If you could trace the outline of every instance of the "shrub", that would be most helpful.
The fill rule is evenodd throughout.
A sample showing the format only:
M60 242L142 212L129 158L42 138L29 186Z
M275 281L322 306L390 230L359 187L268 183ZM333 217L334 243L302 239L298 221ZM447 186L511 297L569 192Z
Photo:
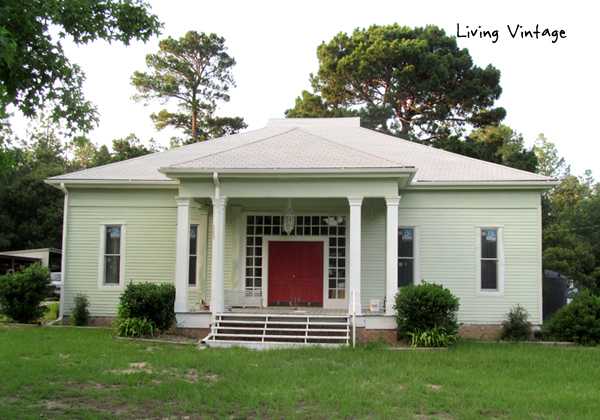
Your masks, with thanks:
M532 335L532 324L528 321L529 315L526 309L525 309L518 304L507 313L507 320L503 321L502 325L502 329L500 333L500 340L521 341L529 341Z
M120 298L119 319L136 318L145 319L153 325L158 330L168 330L173 324L175 320L174 304L175 300L175 288L173 284L129 283Z
M89 322L90 318L90 314L88 309L89 305L89 300L87 295L79 293L74 297L74 307L71 314L71 321L73 325L78 326L87 326Z
M435 327L422 331L408 332L407 335L411 337L410 341L410 345L414 347L443 347L452 345L457 339L456 333L450 334L445 327Z
M13 321L21 323L31 323L44 316L46 308L40 305L48 295L48 286L51 281L50 276L50 272L48 268L42 268L36 263L19 273L0 276L0 312Z
M574 298L570 304L559 309L552 319L550 325L550 331L555 338L561 341L565 341L576 342L585 345L594 345L600 342L600 296L594 295L588 291L584 291Z
M113 322L113 326L115 333L119 336L132 337L136 337L153 336L156 330L153 324L146 318L120 318Z
M397 312L397 329L399 338L409 342L416 333L430 332L437 329L450 336L456 336L459 326L456 316L456 312L459 307L459 299L452 294L448 289L434 283L423 282L418 286L409 285L402 288L396 296L396 303L394 307Z

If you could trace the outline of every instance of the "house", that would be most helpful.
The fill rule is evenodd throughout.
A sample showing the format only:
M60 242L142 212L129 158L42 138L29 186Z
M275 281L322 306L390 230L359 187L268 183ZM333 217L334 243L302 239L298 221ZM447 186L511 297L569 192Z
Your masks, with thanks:
M0 252L0 275L17 272L23 267L28 267L37 262L42 268L46 267L50 269L52 273L60 273L62 260L61 255L62 251L60 249L50 248L42 248L44 249L21 250Z
M423 281L441 283L460 298L459 318L464 336L492 337L512 306L518 304L529 310L533 324L542 324L541 194L557 184L550 178L446 152L360 127L360 118L331 119L271 119L264 128L51 178L46 181L65 192L63 256L63 296L66 315L70 312L76 292L88 294L91 314L98 320L115 316L120 294L128 282L173 282L177 288L175 308L179 324L205 332L215 315L233 306L225 300L239 292L263 308L303 307L355 313L359 337L363 339L383 333L392 336L395 327L393 300L400 286ZM202 310L201 301L210 303L210 311Z

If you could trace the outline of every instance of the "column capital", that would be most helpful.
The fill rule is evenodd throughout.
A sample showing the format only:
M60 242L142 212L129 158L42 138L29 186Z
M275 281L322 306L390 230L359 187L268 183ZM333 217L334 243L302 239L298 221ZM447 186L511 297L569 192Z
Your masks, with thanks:
M386 202L387 206L398 206L401 198L402 197L398 196L396 197L385 197Z
M360 206L362 205L363 197L348 197L349 205L352 206Z
M218 198L211 197L212 202L214 207L221 206L226 206L228 201L228 197L223 196Z

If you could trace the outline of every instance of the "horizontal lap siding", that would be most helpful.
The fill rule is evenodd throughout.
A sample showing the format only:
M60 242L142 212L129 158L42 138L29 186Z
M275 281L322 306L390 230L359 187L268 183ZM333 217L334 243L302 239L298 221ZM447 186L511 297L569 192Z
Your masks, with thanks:
M362 218L361 251L362 255L361 264L361 304L364 311L368 312L370 307L370 299L383 299L386 294L386 209L382 199L372 199L368 198L363 200L362 213Z
M408 222L418 224L420 233L420 276L423 280L442 284L450 289L460 300L459 320L464 323L498 323L505 319L506 314L512 306L518 303L527 309L534 323L540 323L541 317L539 310L540 288L539 280L541 267L540 254L540 245L539 208L504 208L500 209L480 208L401 208L399 212L399 223ZM476 230L477 226L503 227L503 235L505 258L505 287L504 296L484 296L476 293Z
M66 252L66 266L63 290L65 302L65 314L70 314L75 294L84 293L88 295L90 303L90 311L93 316L114 316L122 291L98 290L98 264L100 249L100 223L119 221L126 223L125 240L125 256L124 279L126 284L131 282L174 283L175 244L177 217L177 210L174 199L172 207L152 207L151 193L147 204L140 207L140 200L130 203L126 201L118 203L107 200L103 206L94 206L74 205L69 207ZM99 199L109 193L98 193L95 198ZM89 190L85 196L95 196ZM75 196L78 192L69 192ZM74 202L78 204L76 196Z

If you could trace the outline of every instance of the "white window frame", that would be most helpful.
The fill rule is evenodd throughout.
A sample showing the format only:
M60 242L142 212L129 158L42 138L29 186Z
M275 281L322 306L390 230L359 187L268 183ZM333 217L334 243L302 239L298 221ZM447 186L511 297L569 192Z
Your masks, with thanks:
M475 275L476 283L476 294L480 295L495 296L504 296L505 278L505 259L503 233L503 226L499 225L487 225L483 226L479 226L475 228L476 240L475 252L476 260L476 271ZM497 234L496 244L497 248L497 289L482 289L481 284L482 280L481 275L481 258L482 247L481 243L482 237L482 232L487 230L496 230Z
M199 244L200 230L201 228L200 223L194 223L192 220L190 223L190 240L191 238L191 229L194 225L196 228L196 239L195 237L196 245L196 254L194 255L188 252L188 288L194 290L198 289L199 283L200 258L199 255L199 248L200 242ZM192 256L196 256L195 280L195 284L190 284L189 273L189 260Z
M123 291L125 286L125 271L126 249L126 223L123 221L110 221L106 222L102 222L99 227L99 236L100 240L98 266L98 290L103 291ZM105 284L105 261L106 239L106 228L112 226L120 226L120 251L119 280L119 284Z
M196 241L197 258L196 269L196 285L189 285L189 269L188 272L188 289L191 290L202 291L206 289L206 265L207 243L207 215L201 213L200 217L191 219L190 224L190 228L195 225L197 226Z
M413 275L412 284L417 285L421 283L420 274L420 266L419 247L420 243L419 236L419 226L412 224L403 224L398 226L398 238L400 238L403 229L413 229ZM397 259L398 260L401 258L398 254ZM396 283L397 285L399 278L397 278Z

